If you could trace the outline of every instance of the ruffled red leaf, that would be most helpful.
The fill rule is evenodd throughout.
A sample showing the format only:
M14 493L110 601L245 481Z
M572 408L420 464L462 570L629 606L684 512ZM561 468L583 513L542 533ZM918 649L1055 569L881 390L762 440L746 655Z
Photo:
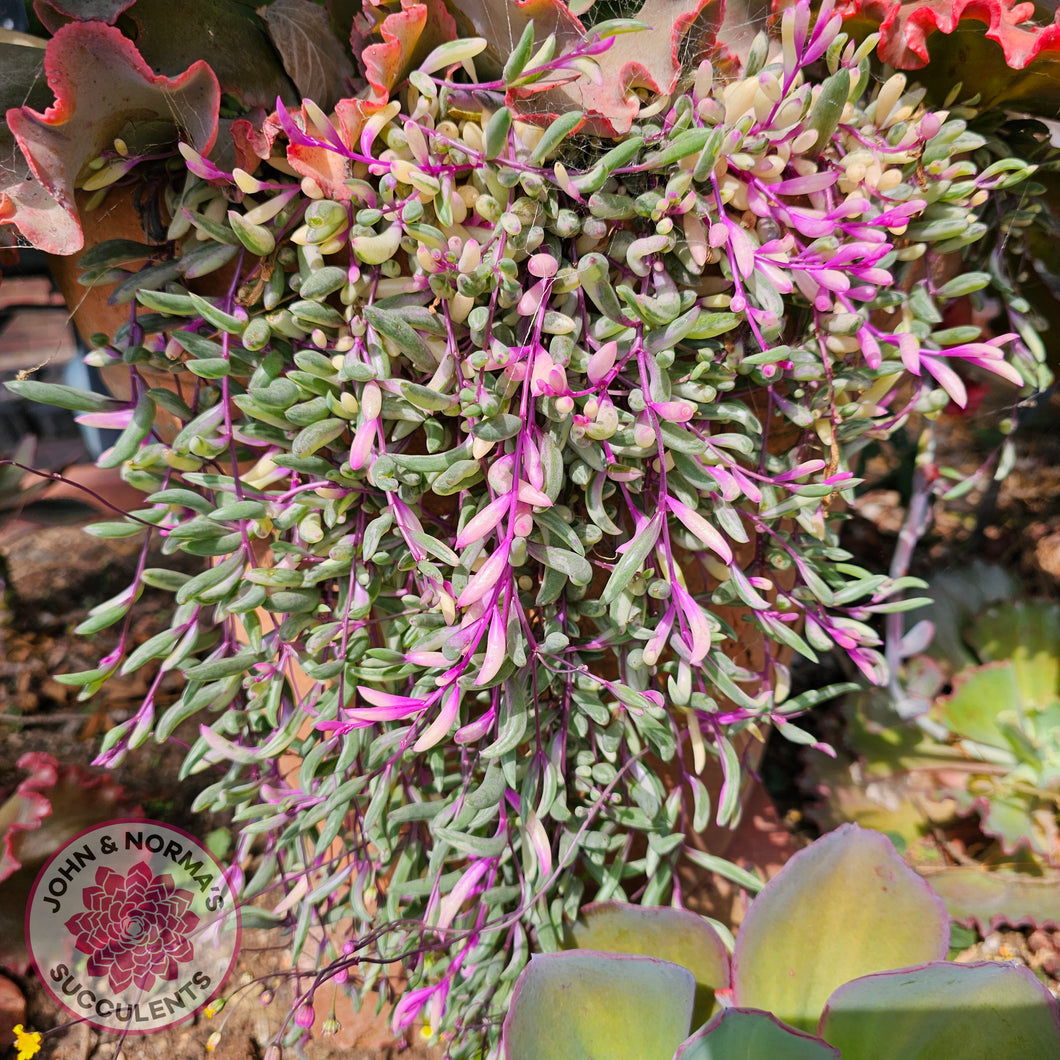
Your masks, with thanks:
M984 108L1017 103L1027 112L1053 118L1060 104L1060 22L1035 21L1035 5L1017 0L915 0L905 3L894 0L839 0L837 7L855 36L880 30L879 56L897 69L919 70L918 79L935 97L943 97L958 83L963 81L967 94L978 93Z
M413 69L416 61L423 58L437 45L457 38L457 26L442 0L402 0L401 10L381 15L381 0L369 0L375 15L382 18L374 27L363 20L355 20L351 36L354 54L360 58L375 101L386 102L393 87ZM376 27L383 41L368 43L368 37Z
M51 755L41 752L29 752L18 760L18 767L30 774L0 808L0 933L0 964L21 975L28 969L28 959L22 940L22 923L30 889L39 870L54 852L85 828L118 817L142 815L142 811L109 774L88 770L81 766L61 764ZM9 920L18 922L13 930Z
M83 236L74 200L74 185L84 166L103 151L133 122L163 120L173 124L175 134L204 154L213 146L217 131L220 91L216 77L205 61L196 62L175 80L154 74L134 45L115 28L99 23L73 23L61 28L49 43L45 56L45 73L56 102L42 113L25 106L8 110L6 119L30 172L4 173L0 191L0 220L14 224L31 244L49 253L68 255L82 249Z
M1016 0L917 0L907 3L883 0L849 0L836 6L845 18L878 22L881 35L879 54L884 61L899 69L920 69L932 59L927 40L934 33L951 34L960 26L962 32L970 29L969 21L985 25L985 37L1000 44L1008 67L1021 70L1044 52L1060 50L1060 25L1037 25L1033 22L1035 11L1033 3Z
M352 174L352 164L348 158L332 148L293 143L287 145L287 160L298 173L312 178L329 198L344 202L351 198L351 192L345 182ZM337 103L334 114L334 129L342 143L355 152L359 150L359 141L364 124L371 115L382 107L384 103L357 99L345 99ZM303 110L299 124L309 135L326 142L327 137L322 130L317 130Z
M134 4L137 0L35 0L34 10L44 27L52 34L71 21L96 21L113 25L121 14Z

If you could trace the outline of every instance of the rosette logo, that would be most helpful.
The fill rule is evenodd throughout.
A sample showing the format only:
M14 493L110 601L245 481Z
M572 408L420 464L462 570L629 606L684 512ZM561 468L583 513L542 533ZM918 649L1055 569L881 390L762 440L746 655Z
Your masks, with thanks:
M190 1018L220 992L238 953L240 927L235 895L221 867L205 847L183 831L152 821L125 820L94 827L78 835L52 857L35 883L27 911L27 944L43 984L60 1005L99 1029L151 1034Z

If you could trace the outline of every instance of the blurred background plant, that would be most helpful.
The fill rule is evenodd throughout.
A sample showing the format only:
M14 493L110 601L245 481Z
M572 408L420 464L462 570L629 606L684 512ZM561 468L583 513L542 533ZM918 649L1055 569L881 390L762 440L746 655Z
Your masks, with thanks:
M846 699L841 706L845 727L838 760L808 762L805 784L822 801L813 809L814 820L825 829L850 820L889 834L912 862L922 868L948 903L954 918L986 930L998 924L1060 925L1058 812L1060 796L1056 721L1060 697L1060 603L1026 598L1014 578L1001 568L977 562L970 570L938 576L928 587L934 603L918 615L920 622L905 634L908 654L903 667L904 715L885 689L867 689Z

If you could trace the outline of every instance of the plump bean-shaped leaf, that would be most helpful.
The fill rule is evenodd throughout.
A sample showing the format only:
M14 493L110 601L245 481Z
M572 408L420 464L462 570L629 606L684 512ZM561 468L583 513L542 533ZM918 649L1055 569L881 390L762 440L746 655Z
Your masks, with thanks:
M626 139L610 150L596 164L609 174L615 170L629 164L636 156L645 143L641 136L633 136Z
M686 1037L691 1020L695 982L691 972L677 964L642 956L603 954L590 951L571 951L536 955L519 978L503 1028L504 1057L508 1060L665 1060L671 1060L675 1049Z
M170 628L161 631L150 638L133 651L123 663L120 670L121 675L128 674L134 671L150 659L167 655L182 635L182 630L178 628Z
M402 397L421 410L435 412L447 410L454 406L455 400L452 396L426 386L406 380L400 380L398 384Z
M471 37L446 42L436 47L423 61L418 68L422 73L431 74L446 67L466 61L480 54L487 46L487 42L484 38L476 37Z
M153 401L145 391L140 396L134 409L132 419L122 432L113 446L102 454L98 461L98 466L102 468L111 468L118 467L133 456L151 431L155 416L155 406Z
M222 331L235 335L241 335L246 326L246 321L222 310L207 299L192 292L189 295L196 309L203 318Z
M477 460L458 460L432 480L431 485L432 492L441 496L447 496L459 492L481 478L482 468Z
M170 315L184 317L193 317L196 313L196 307L190 295L171 292L143 290L137 292L137 301L149 309Z
M850 73L847 67L843 67L825 80L805 122L805 128L816 130L818 135L815 142L807 153L807 157L816 157L830 140L837 126L849 96L851 83Z
M501 107L493 115L487 124L484 135L484 156L487 160L496 158L504 151L508 144L508 138L512 123L512 113L507 107ZM528 24L528 29L533 29Z
M235 210L229 210L228 217L230 227L244 247L254 255L261 257L271 254L275 247L275 236L269 228L249 221Z
M505 83L509 84L517 79L523 71L531 56L535 39L533 22L528 22L515 46L512 50L502 70L502 78Z
M26 399L78 412L105 412L114 411L122 407L122 403L116 399L60 384L54 384L28 379L7 382L3 384L11 391Z
M584 122L584 115L576 111L572 111L558 117L549 125L531 153L529 160L531 164L538 164L550 155L570 135Z
M601 595L602 601L608 604L615 600L627 586L634 574L638 572L657 541L662 526L662 517L658 512L648 523L646 527L633 540L613 569Z
M324 303L307 299L300 299L290 304L289 308L299 322L322 327L341 327L344 323L343 315L333 307Z
M532 542L527 545L528 552L536 559L550 569L559 572L576 585L584 586L592 582L593 572L592 564L582 556L572 551L554 546L542 545Z
M226 378L231 372L231 362L225 357L208 357L187 361L186 366L191 373L202 378L211 379Z
M419 365L423 363L433 364L433 358L428 347L422 338L399 314L397 310L382 309L373 306L363 309L364 318L373 329L393 341L399 350Z
M124 239L110 239L92 246L82 254L78 261L78 268L85 270L122 265L128 265L141 262L158 252L159 247Z
M690 155L700 153L715 132L714 128L693 128L681 133L662 150L651 155L646 159L644 165L653 168L659 168L671 165Z
M348 279L347 271L336 266L325 266L310 274L298 291L302 299L317 300L324 298L343 287Z
M165 568L146 568L141 575L141 580L148 586L168 592L176 592L189 578L189 574Z
M945 907L929 886L904 863L885 836L846 824L792 857L752 904L738 935L733 961L734 995L737 1005L767 1010L798 1029L813 1030L830 995L841 984L860 976L945 958L950 931Z
M346 421L338 418L328 418L309 425L299 432L291 444L292 453L298 456L307 456L313 454L343 433L347 429L348 425Z

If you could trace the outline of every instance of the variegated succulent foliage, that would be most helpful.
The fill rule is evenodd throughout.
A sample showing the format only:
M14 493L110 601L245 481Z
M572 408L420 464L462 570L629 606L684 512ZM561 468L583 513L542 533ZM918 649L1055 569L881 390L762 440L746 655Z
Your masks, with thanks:
M118 28L89 20L57 26L46 65L59 101L50 111L10 110L7 123L31 168L4 199L5 216L50 250L79 250L78 187L99 199L131 180L157 191L162 243L104 242L81 257L85 283L109 285L130 316L116 334L97 336L92 362L127 375L132 397L112 400L23 380L15 388L123 431L102 460L147 494L142 507L92 533L143 537L145 561L134 585L95 610L80 632L121 624L121 644L91 672L61 676L90 700L115 673L180 671L187 679L177 703L159 710L150 692L135 716L108 733L99 760L110 764L193 718L200 727L184 771L210 775L199 808L233 812L241 893L290 929L304 968L295 1035L314 991L329 981L391 1001L397 1031L417 1023L455 1057L494 1047L512 988L532 950L554 950L585 898L682 904L675 868L685 858L754 887L746 872L685 845L688 832L737 819L744 753L770 724L795 741L812 739L792 721L830 692L790 695L790 657L840 650L872 681L885 677L874 623L914 585L861 570L836 543L838 515L857 484L847 465L857 447L966 397L962 371L987 372L1019 387L1041 383L1040 358L1015 336L944 324L947 307L1010 279L1000 250L1021 222L1014 199L1031 168L973 129L974 106L925 107L923 90L878 65L874 38L848 39L840 16L800 1L749 41L727 40L720 5L644 6L661 31L540 0L502 7L432 0L395 10L367 3L354 22L354 55L364 75L267 113L243 98L238 118L216 128L223 84L203 62L160 77ZM101 120L99 96L72 88L101 69L139 90L138 106L178 117L180 155L130 139L143 125ZM170 628L137 645L135 600L146 584L175 594ZM193 577L145 563L149 541L212 561ZM288 0L268 7L274 18L307 8ZM72 135L82 105L94 132Z

